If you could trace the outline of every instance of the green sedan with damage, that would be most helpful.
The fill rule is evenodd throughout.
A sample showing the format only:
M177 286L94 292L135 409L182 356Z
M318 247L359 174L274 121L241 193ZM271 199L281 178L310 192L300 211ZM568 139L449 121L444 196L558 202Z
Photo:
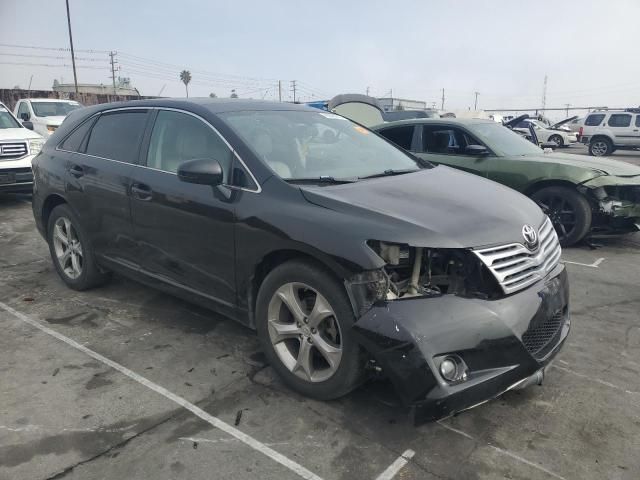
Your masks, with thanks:
M521 192L536 201L552 220L563 246L573 245L589 236L640 231L640 167L616 160L567 154L541 149L507 128L493 121L470 119L443 118L439 119L414 119L382 124L371 128L379 134L418 157L435 164L441 164L486 177Z

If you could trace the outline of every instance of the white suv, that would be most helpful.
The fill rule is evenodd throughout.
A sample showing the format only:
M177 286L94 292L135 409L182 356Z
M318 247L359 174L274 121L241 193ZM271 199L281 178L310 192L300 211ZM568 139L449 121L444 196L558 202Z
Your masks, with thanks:
M54 132L72 110L83 107L80 103L72 100L65 100L41 98L28 98L26 99L20 99L17 103L14 110L14 115L25 123L23 124L46 138Z
M588 114L580 131L580 142L589 145L589 154L596 156L602 156L611 154L617 149L633 149L640 148L640 108L630 108L625 110L607 111L596 111Z
M41 149L45 140L38 134L24 127L20 123L4 105L0 102L0 193L8 193L31 192L33 184L33 176L31 166L32 159Z

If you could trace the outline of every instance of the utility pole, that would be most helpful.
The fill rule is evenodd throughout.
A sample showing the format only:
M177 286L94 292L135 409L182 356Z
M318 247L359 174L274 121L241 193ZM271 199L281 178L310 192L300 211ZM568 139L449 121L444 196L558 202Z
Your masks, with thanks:
M72 37L71 23L70 18L69 4L69 0L66 0L66 8L68 24L68 28L70 44L71 53L73 70L74 77L74 81L76 97L78 96L78 86L76 70L75 59L74 49Z
M566 105L565 103L566 111L566 116L568 119L569 115L569 108L571 105L572 104L568 103Z
M446 89L442 88L442 93L441 106L441 110L444 110L445 98L445 90Z
M369 96L370 88L368 85L366 88L366 95Z
M278 84L278 96L279 102L282 102L282 89L281 82L279 79Z
M475 96L474 111L477 111L478 95L479 97L480 92L476 92L478 91L474 92Z
M291 86L293 94L293 102L296 103L296 80L292 80L291 82Z
M545 109L546 105L546 101L547 85L548 78L546 74L545 74L543 87L542 104L542 114L544 114Z
M117 52L110 51L112 52L109 53L111 66L112 76L113 92L114 96L117 95L115 76L115 64L118 62L114 59L117 54Z

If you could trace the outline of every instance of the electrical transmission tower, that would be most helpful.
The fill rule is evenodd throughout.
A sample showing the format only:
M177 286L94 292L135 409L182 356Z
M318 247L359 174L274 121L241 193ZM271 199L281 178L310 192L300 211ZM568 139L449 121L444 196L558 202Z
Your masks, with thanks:
M543 87L542 102L542 112L544 113L546 105L547 85L548 78L545 74Z
M116 59L117 52L112 51L111 50L109 54L110 58L111 68L112 75L111 75L113 87L113 94L117 96L116 81L115 73L116 69L116 64L118 63Z

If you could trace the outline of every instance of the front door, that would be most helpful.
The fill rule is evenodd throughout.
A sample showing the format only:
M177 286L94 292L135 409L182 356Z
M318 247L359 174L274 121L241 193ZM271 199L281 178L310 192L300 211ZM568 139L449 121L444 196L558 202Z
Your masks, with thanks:
M233 153L222 138L207 122L192 114L170 110L158 110L147 145L144 166L134 168L129 188L132 196L132 215L137 255L143 273L170 286L201 296L223 307L235 306L234 241L234 202L237 197L234 190L182 182L176 174L180 164L191 159L215 159L221 164L226 179L230 172Z
M422 135L419 141L421 144L418 148L417 156L434 163L440 163L446 165L472 173L483 176L487 176L486 163L486 155L481 156L465 153L466 146L472 144L481 144L481 142L472 139L468 133L457 127L448 125L432 124L424 124L422 130Z

